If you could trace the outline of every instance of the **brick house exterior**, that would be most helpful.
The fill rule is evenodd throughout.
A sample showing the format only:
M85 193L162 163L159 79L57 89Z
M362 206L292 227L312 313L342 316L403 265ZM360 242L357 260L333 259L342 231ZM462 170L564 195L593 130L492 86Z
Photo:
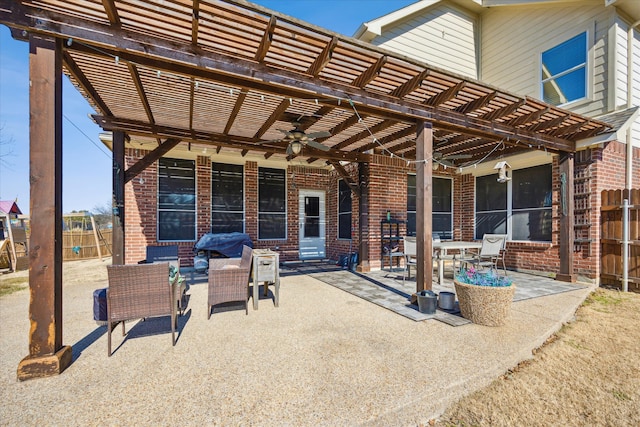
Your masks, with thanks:
M299 190L323 190L326 195L326 258L333 260L359 247L358 228L368 247L368 266L373 269L381 268L381 249L380 222L389 210L395 219L407 221L407 175L415 173L415 164L390 157L387 162L367 165L365 177L369 193L368 214L361 216L358 210L358 196L352 192L352 240L338 238L338 189L339 175L332 167L295 164L283 161L278 167L286 170L287 230L285 240L258 240L258 170L264 160L260 157L248 157L233 161L244 163L244 215L245 231L251 238L257 248L278 248L282 262L298 260L299 219L297 207ZM576 237L574 248L574 268L579 277L597 281L599 273L600 251L599 247L600 193L603 189L622 188L625 184L626 143L612 139L586 142L576 157L575 175ZM134 180L126 185L126 233L125 262L136 262L144 258L145 245L165 244L157 240L158 169L156 163L147 168ZM551 241L534 241L510 240L507 245L506 267L520 271L534 271L554 275L560 268L559 243L560 191L561 185L557 155L541 161L551 165L552 177L551 207L552 223ZM452 238L470 240L476 238L476 178L496 173L485 165L484 171L451 169L434 171L434 177L446 177L452 179ZM190 158L196 160L197 222L195 240L177 242L183 265L193 265L193 247L199 237L211 230L211 163L216 156L187 155L182 152L168 152L167 157ZM132 165L150 151L130 148L126 151L127 166ZM358 165L353 163L345 166L356 183L359 179ZM640 168L640 148L633 146L633 170ZM426 3L450 7L460 12L460 5L444 1ZM640 187L640 173L633 175L633 187ZM480 20L483 13L470 14L466 12ZM401 233L406 233L406 225L401 225ZM534 166L535 162L520 167ZM605 114L599 118L606 121Z
M369 264L372 269L380 268L381 250L380 237L380 223L389 209L396 220L407 221L407 175L415 172L414 166L390 159L387 165L369 165L369 189L371 196L369 219L366 225L369 247ZM126 227L126 262L131 263L144 259L146 245L157 244L157 167L155 163L146 169L139 178L126 185L127 214ZM293 207L297 205L299 189L326 190L327 258L336 261L340 256L358 248L357 233L353 233L353 241L337 238L337 192L339 176L331 170L307 166L287 165L287 205ZM298 260L298 211L294 207L287 210L287 240L257 240L257 180L258 162L246 160L245 165L245 232L250 235L256 248L277 248L283 261ZM592 206L598 206L600 190L624 186L624 143L610 142L605 147L589 150L588 166L591 177L588 190ZM534 271L552 274L559 270L558 222L554 220L552 242L509 242L506 260L508 268L520 271ZM474 238L473 214L474 210L474 177L470 174L460 174L450 168L433 176L453 178L453 236L457 239L470 240ZM203 156L197 156L197 237L209 231L211 219L211 158ZM589 227L588 242L576 244L575 265L578 275L595 280L599 261L599 227ZM558 218L559 183L557 158L553 158L553 217ZM192 265L194 242L177 242L183 265ZM145 150L128 149L126 158L129 166L145 155ZM352 213L356 230L358 226L358 199L354 196ZM590 224L599 224L599 211L591 208L588 220ZM634 147L635 167L640 167L640 149ZM634 186L640 185L640 176L634 176ZM406 227L401 225L401 234L406 233ZM354 167L352 174L357 177L357 171Z

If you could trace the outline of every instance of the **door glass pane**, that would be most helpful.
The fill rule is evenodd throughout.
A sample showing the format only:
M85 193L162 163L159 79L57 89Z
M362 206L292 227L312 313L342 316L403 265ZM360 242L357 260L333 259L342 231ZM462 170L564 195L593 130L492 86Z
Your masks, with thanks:
M304 228L304 237L309 238L315 238L320 237L320 225L319 218L315 218L306 218Z
M308 195L305 199L304 237L313 238L320 237L320 201L319 197L315 196L310 197Z
M308 218L310 216L314 217L318 217L319 215L319 208L320 204L319 197L305 197L305 214Z

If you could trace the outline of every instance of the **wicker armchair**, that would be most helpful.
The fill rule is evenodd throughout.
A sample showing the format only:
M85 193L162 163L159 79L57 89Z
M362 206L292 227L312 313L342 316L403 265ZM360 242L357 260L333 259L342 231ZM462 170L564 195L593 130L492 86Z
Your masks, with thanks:
M125 321L143 318L166 316L170 316L171 320L172 342L175 346L175 332L177 324L176 310L177 306L175 287L175 283L169 284L169 263L158 263L154 264L112 265L107 266L109 286L107 290L107 318L108 340L108 355L111 356L111 334L117 323L122 322L123 337L125 334Z
M208 319L210 319L212 308L214 305L226 302L244 301L246 314L248 314L249 282L252 259L252 249L244 244L241 258L212 258L209 262L208 285Z

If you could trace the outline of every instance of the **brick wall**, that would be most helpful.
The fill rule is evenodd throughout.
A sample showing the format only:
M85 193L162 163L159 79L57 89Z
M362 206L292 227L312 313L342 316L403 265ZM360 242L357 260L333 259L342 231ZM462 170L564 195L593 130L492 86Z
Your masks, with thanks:
M339 175L334 171L302 165L288 165L286 170L288 215L287 240L258 240L258 163L248 160L244 165L245 175L245 232L250 235L256 248L278 248L283 261L298 260L298 198L300 189L321 190L326 191L326 218L327 258L335 260L351 251L360 251L358 239L359 198L353 193L352 204L352 217L355 227L353 241L337 239L337 207ZM625 144L610 142L604 146L590 151L591 161L588 172L590 176L586 190L590 192L591 207L587 220L591 225L588 232L590 243L577 244L574 254L574 268L578 275L596 280L599 273L599 256L600 192L605 189L624 188ZM393 218L406 222L407 187L407 174L415 172L415 164L391 158L382 158L382 164L369 164L369 188L368 243L370 268L379 268L381 255L380 222L389 210ZM144 259L146 245L156 245L157 201L157 165L153 164L125 186L126 202L126 239L125 262L132 263ZM559 270L558 223L554 221L551 243L508 242L507 267L523 271L538 271L555 273ZM434 176L453 176L454 235L456 239L471 240L474 236L474 223L473 218L475 194L474 177L469 174L456 175L454 169L435 171ZM209 231L211 215L211 197L210 158L199 156L196 163L197 175L197 238ZM560 196L557 158L553 160L553 216L557 221ZM178 242L183 265L192 265L194 242ZM127 149L125 160L128 168L148 152L142 150ZM354 181L358 181L358 165L348 165L347 170ZM640 148L634 148L634 169L640 171ZM640 188L640 174L636 173L633 178L635 188ZM400 233L404 235L407 229L402 223Z
M591 150L590 181L591 202L592 208L589 215L590 226L588 235L590 243L578 247L579 251L574 254L578 273L595 281L599 282L601 252L600 243L600 229L601 217L600 212L602 190L621 189L625 187L626 144L617 141L613 141ZM632 188L640 188L640 162L640 148L634 146L632 152L634 174L632 174Z
M157 164L154 163L141 172L137 177L125 184L125 255L124 259L125 263L136 263L146 258L146 246L156 244L156 216L157 194ZM125 164L128 169L149 152L145 150L125 149Z

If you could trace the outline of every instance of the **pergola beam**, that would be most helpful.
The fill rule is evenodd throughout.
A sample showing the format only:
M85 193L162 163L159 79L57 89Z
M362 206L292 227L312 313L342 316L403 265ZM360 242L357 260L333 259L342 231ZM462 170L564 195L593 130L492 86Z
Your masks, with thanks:
M146 155L125 171L124 180L125 183L129 182L145 169L159 159L177 145L181 140L177 138L170 138L163 142L157 147Z
M307 98L321 93L330 99L325 104L346 99L363 114L375 115L381 118L402 121L428 120L437 128L446 125L462 133L467 129L485 133L484 137L496 139L514 137L536 146L541 144L558 151L575 151L575 144L571 141L551 135L520 130L513 124L491 122L438 107L443 102L456 96L459 90L470 82L453 80L454 86L422 102L417 101L414 97L407 99L380 92L371 92L363 89L382 69L387 61L387 54L372 46L368 46L333 35L338 44L348 49L359 49L365 54L374 56L377 60L350 84L332 80L320 79L312 74L298 72L283 68L277 70L265 63L227 55L196 45L146 34L133 38L130 33L117 26L34 7L23 3L17 4L8 0L0 0L0 22L9 22L11 26L37 32L51 36L70 37L78 41L68 48L86 52L93 49L109 56L117 56L159 70L173 72L187 76L207 79L215 83L237 85L266 93L295 98ZM426 65L404 59L397 59L410 67L423 66L425 71L431 69ZM596 133L601 131L607 124L592 122ZM546 105L531 99L533 107L539 109ZM403 92L415 83L405 83L400 86ZM278 21L288 22L288 18L279 16ZM577 135L587 134L586 130L581 130ZM252 9L249 5L241 4L243 8Z
M310 98L322 92L336 101L322 99L321 103L335 106L337 101L347 99L359 112L361 116L374 115L387 119L403 122L410 122L421 119L431 121L434 126L462 133L497 139L502 138L517 138L535 145L546 144L551 150L566 151L575 151L575 142L547 135L540 134L500 123L490 122L467 116L461 113L420 104L394 98L388 95L370 93L365 90L341 84L324 82L320 80L304 77L293 72L282 70L274 71L261 65L237 59L232 61L227 57L209 52L202 52L203 57L184 52L171 52L171 56L160 60L135 51L126 51L119 48L101 47L99 51L74 43L71 48L95 55L106 54L163 71L185 75L280 96L294 98ZM132 44L130 40L124 44ZM255 76L257 80L247 76Z
M152 125L148 123L129 119L92 115L92 119L103 129L113 131L121 131L130 135L134 135L155 138L175 138L184 141L218 146L218 152L221 147L225 147L250 151L271 152L281 154L286 154L286 148L277 147L264 144L264 141L248 137L230 136L218 133L197 131L168 126ZM327 151L317 150L310 146L306 146L305 150L310 151L315 158L330 159L341 161L371 161L372 157L368 154L333 150L331 149Z

